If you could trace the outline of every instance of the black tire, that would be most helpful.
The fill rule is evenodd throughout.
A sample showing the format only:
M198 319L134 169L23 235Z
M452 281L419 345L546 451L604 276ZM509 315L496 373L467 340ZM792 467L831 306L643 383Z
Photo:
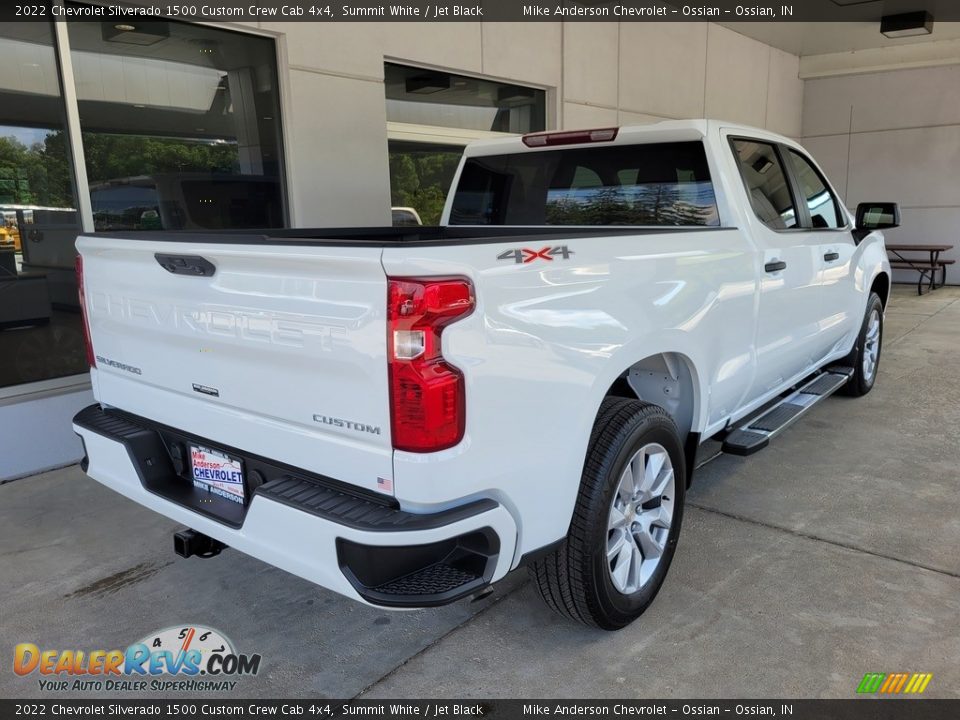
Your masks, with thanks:
M883 306L880 298L876 293L870 292L860 331L852 351L842 363L854 368L854 375L840 390L845 396L858 397L865 395L873 388L877 377L882 347L883 325ZM864 356L866 349L867 334L869 330L870 319L874 311L878 312L879 324L879 335L877 339L876 358L872 374L864 373Z
M636 400L620 398L606 398L601 406L591 435L578 496L567 537L556 550L530 566L529 571L540 594L546 604L561 615L587 625L609 630L622 629L642 614L654 599L662 584L674 555L681 526L687 475L682 442L675 423L662 408ZM614 586L607 558L608 518L620 478L627 464L638 450L648 443L658 443L666 450L674 469L673 514L664 548L653 574L634 594L623 594Z

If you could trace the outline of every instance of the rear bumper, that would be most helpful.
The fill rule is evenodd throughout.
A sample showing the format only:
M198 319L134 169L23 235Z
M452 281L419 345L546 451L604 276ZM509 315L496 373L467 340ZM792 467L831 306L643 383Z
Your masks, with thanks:
M85 443L87 475L144 506L245 553L346 596L374 605L390 607L422 607L450 603L502 578L510 568L518 532L511 513L493 500L479 500L432 514L409 513L376 498L351 493L344 486L259 458L248 458L249 464L261 470L263 483L251 489L251 498L243 513L227 519L200 511L182 485L190 481L176 472L169 451L172 429L153 427L148 421L93 405L74 417L74 429Z

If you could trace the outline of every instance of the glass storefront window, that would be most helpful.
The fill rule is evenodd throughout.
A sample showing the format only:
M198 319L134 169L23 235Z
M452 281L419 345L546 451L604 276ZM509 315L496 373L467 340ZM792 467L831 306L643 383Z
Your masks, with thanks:
M88 372L74 270L76 237L81 231L71 142L83 142L86 168L96 231L229 229L282 227L287 224L276 52L272 39L173 21L151 20L127 24L76 22L66 24L71 51L69 59L75 79L82 137L69 138L53 24L40 22L7 23L0 28L0 230L0 388Z
M400 139L390 134L388 142L393 225L438 224L448 190L462 154L462 144L452 144L449 129L462 131L461 143L472 138L546 130L546 94L544 90L433 70L384 63L387 127L398 129L408 137L415 135L424 141Z
M150 20L120 26L110 23L70 22L69 35L95 229L100 230L191 230L282 227L286 226L280 128L280 108L275 47L271 39L179 22Z
M446 197L462 154L462 147L398 141L389 141L389 160L393 221L395 225L407 225L414 224L435 225L439 223ZM409 213L408 208L417 212L416 217Z
M74 273L74 241L80 229L59 72L57 68L52 24L40 22L5 23L0 28L0 165L0 389L24 383L86 372L87 367Z
M393 122L508 133L525 133L545 130L546 94L544 90L443 72L386 63L384 67L387 120Z

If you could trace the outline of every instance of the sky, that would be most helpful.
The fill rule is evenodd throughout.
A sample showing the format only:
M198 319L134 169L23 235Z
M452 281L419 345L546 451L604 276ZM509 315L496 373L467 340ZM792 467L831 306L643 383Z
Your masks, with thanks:
M24 144L29 147L33 144L38 142L42 143L51 130L47 128L30 128L15 126L0 125L0 136L13 137Z

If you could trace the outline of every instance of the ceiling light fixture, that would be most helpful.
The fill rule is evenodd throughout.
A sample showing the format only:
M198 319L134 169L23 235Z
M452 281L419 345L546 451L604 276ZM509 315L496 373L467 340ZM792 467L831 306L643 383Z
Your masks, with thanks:
M882 34L889 38L899 38L931 34L934 20L932 14L926 11L919 11L893 15L882 16L880 29Z
M451 87L451 77L443 73L430 73L406 78L405 83L405 89L407 94L431 94L447 90Z
M169 38L169 23L165 21L151 21L140 25L129 23L119 23L105 22L101 23L101 37L104 42L113 42L131 45L148 46L158 43Z

